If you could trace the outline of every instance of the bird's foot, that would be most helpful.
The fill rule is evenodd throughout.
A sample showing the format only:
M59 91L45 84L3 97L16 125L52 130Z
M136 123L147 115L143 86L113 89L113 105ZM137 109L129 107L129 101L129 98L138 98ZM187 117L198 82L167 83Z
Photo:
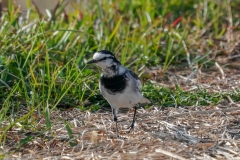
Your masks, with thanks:
M134 127L134 123L133 123L126 129L129 129L128 133L130 133L132 129L133 131Z

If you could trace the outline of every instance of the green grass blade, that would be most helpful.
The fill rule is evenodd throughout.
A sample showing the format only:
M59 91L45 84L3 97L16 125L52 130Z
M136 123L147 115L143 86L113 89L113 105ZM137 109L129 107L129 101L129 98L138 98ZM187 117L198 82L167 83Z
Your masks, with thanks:
M22 147L26 144L31 141L36 137L33 136L28 136L25 138L20 140L19 144L17 145L20 147Z
M122 21L122 17L120 17L116 25L111 34L108 38L107 42L110 42L113 37L117 32Z
M45 110L45 117L47 129L51 129L51 124L50 117L50 113L49 108L48 101L46 102L47 104Z
M63 121L65 125L65 129L66 128L70 141L69 139L69 144L72 148L73 147L77 145L77 142L73 135L73 133L69 125L66 121L67 120L63 120Z

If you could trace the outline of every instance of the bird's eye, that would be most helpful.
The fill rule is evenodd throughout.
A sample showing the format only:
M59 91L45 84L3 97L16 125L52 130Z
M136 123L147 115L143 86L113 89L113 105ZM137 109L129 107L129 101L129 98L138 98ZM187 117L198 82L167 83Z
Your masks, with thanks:
M97 61L103 61L109 58L110 57L105 57L99 60Z

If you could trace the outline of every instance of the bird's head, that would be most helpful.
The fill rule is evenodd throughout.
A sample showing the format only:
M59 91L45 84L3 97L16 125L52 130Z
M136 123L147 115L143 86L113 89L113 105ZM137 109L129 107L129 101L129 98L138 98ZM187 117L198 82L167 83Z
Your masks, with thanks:
M118 66L122 64L115 58L115 57L113 53L107 50L102 50L97 52L93 55L93 59L86 63L89 64L95 64L103 69L103 71L107 72L109 74L113 72L115 72L115 74L118 70Z

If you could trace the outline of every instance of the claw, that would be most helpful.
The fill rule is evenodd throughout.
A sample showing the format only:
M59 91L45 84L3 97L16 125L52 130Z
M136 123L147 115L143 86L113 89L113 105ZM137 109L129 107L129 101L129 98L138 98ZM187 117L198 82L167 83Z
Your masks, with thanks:
M126 129L129 129L128 133L130 133L132 129L133 130L134 129L134 125L135 119L134 122Z

